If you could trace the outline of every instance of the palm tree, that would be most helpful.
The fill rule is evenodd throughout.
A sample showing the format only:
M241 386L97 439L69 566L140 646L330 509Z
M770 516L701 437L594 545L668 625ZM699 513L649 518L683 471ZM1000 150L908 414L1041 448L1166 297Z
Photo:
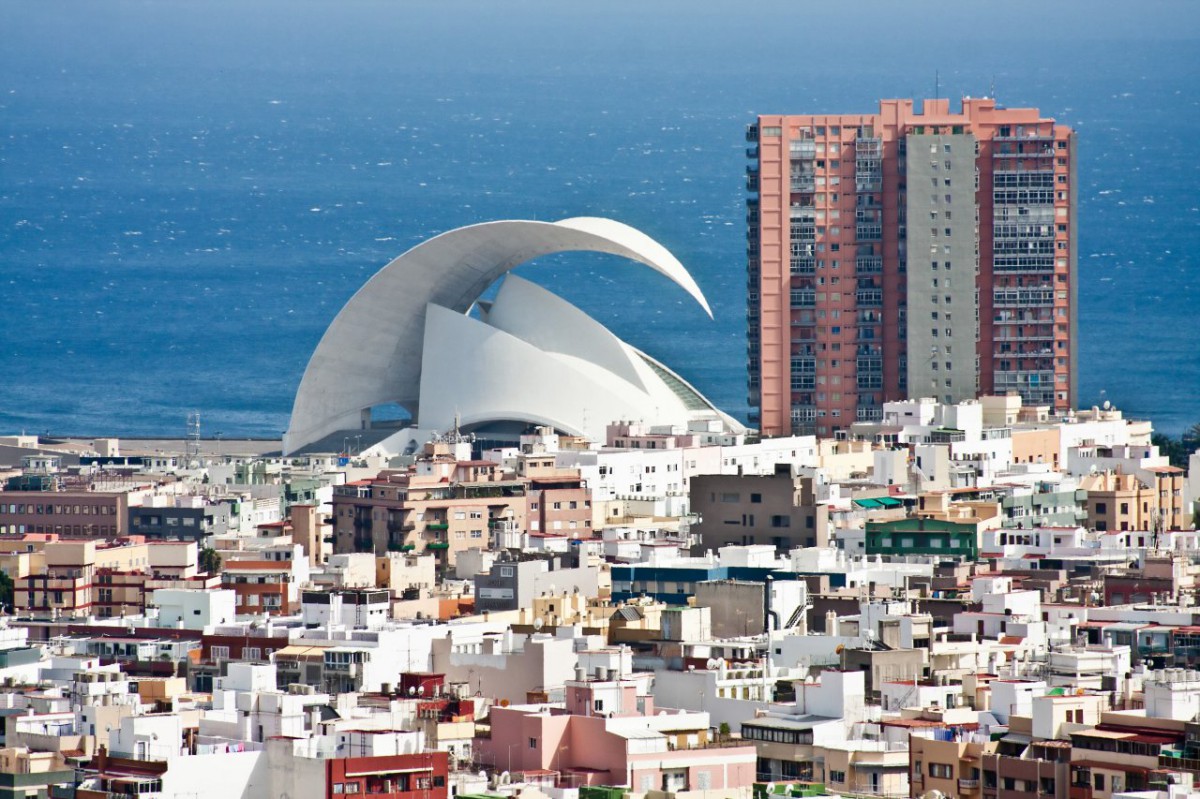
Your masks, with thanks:
M221 569L222 559L219 553L213 548L206 547L200 551L198 559L198 565L201 571L213 575L218 574Z

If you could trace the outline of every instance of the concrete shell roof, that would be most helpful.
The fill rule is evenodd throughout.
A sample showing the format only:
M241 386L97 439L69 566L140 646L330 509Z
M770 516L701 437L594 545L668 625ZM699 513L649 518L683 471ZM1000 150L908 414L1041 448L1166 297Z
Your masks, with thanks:
M504 221L477 224L452 230L417 245L382 268L347 302L328 328L309 361L298 389L283 450L292 453L306 444L340 430L360 428L363 409L395 402L418 418L427 308L434 305L465 315L488 287L515 267L538 257L569 251L604 252L637 261L668 277L692 296L711 317L711 311L696 282L677 259L660 244L636 229L610 219L579 217L554 222Z

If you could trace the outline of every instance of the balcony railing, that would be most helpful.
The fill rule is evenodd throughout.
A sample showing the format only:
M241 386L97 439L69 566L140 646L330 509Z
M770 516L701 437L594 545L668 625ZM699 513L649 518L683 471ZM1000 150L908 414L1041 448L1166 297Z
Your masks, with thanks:
M799 140L790 142L789 146L790 156L792 160L805 160L814 159L816 155L816 148L815 141L809 140Z
M856 273L860 275L867 274L878 274L882 272L882 256L858 256L856 259Z
M977 790L980 786L980 779L960 779L957 780L959 791Z

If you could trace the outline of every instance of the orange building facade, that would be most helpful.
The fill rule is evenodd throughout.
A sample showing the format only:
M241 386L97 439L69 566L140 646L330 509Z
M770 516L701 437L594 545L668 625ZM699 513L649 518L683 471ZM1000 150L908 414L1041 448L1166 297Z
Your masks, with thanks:
M959 113L951 113L949 100L926 100L918 113L912 100L884 100L873 114L784 116L764 115L748 128L747 289L749 402L758 409L752 418L766 435L813 433L830 436L855 422L879 419L884 401L931 395L944 402L1015 391L1028 403L1066 410L1074 402L1076 377L1076 242L1075 133L1032 109L1004 109L990 99L967 99Z

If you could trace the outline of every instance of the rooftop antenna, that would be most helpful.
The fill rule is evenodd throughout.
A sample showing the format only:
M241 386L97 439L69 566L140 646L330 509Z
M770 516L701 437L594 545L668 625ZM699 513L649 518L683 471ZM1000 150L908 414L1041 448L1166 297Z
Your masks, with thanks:
M989 90L991 99L995 100L995 76L993 72L991 79Z
M935 88L934 99L936 100L940 99L940 75L939 71L935 69Z
M186 466L199 465L201 428L200 413L197 409L189 413L187 417L187 434L185 454Z

